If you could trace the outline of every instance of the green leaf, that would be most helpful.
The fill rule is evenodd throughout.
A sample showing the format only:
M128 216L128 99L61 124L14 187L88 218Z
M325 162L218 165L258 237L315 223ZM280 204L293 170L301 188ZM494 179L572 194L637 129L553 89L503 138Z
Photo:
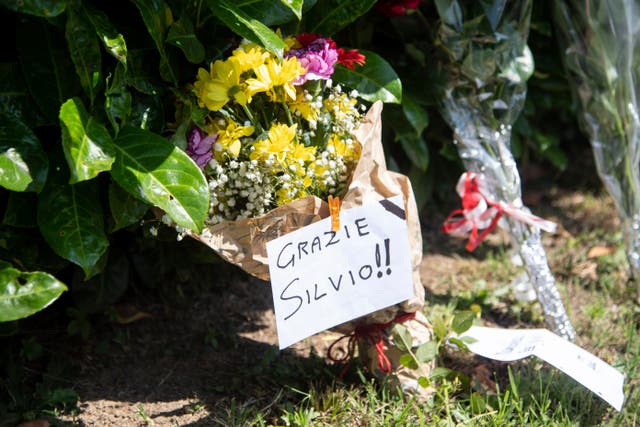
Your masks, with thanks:
M101 68L102 68L101 55L99 44L93 28L85 17L71 8L67 14L66 30L65 32L68 48L78 76L81 84L85 92L89 97L92 105L97 93L98 85L102 83Z
M412 338L410 333L406 327L400 324L395 324L393 327L391 332L394 340L395 345L402 351L410 351L412 347Z
M39 192L43 187L48 171L48 160L35 134L23 123L14 117L0 114L0 186L13 191L34 191Z
M122 129L114 142L117 156L111 173L116 182L131 194L148 203L160 207L179 225L195 231L200 231L208 211L209 199L208 185L202 172L188 155L160 136L145 130L128 126Z
M207 5L218 18L234 32L244 38L260 45L280 57L282 56L285 46L283 40L278 35L257 19L247 14L236 5L225 0L206 0Z
M94 266L108 247L108 240L104 232L103 215L100 199L98 181L92 180L71 185L66 182L68 178L63 166L50 169L48 181L38 200L37 210L38 224L43 237L54 251L62 257L82 267L86 276L89 276Z
M429 123L429 117L426 109L417 104L413 98L405 93L403 93L402 102L402 110L406 119L411 125L415 131L416 135L420 136Z
M48 18L57 16L64 12L67 2L62 0L4 0L2 5L14 11Z
M80 98L72 98L63 104L60 110L60 121L64 153L71 172L70 183L74 183L91 179L101 172L110 170L114 160L111 136L105 127L88 114Z
M469 351L468 347L463 340L454 337L450 337L448 340L450 343L455 345L459 347L458 348L462 350Z
M0 322L5 322L27 317L45 308L58 298L67 288L64 284L51 275L47 273L39 271L33 272L22 272L14 268L4 265L0 270Z
M452 324L452 328L457 334L461 334L469 329L473 324L473 322L476 317L476 313L472 311L461 311L456 313L453 319Z
M167 43L177 46L181 49L188 61L197 64L204 60L205 52L204 47L195 34L193 25L191 21L187 16L183 16L177 21L172 24L166 39Z
M304 1L302 0L280 0L282 4L289 8L296 16L299 20L301 19L302 15L302 9Z
M125 68L122 64L118 64L115 69L113 76L108 76L107 79L105 94L105 111L110 122L117 134L121 126L126 124L131 114L132 104L132 97L125 84Z
M319 0L314 8L309 11L305 16L306 27L308 32L321 34L328 37L333 35L364 14L375 4L377 0Z
M140 12L148 32L154 41L157 49L160 54L160 73L163 79L177 85L177 78L170 63L164 47L165 36L169 28L173 22L173 16L171 10L163 0L132 0Z
M411 162L424 172L428 168L430 157L429 151L426 143L422 137L413 135L399 135L397 138Z
M42 115L32 98L23 76L22 71L18 62L2 62L0 65L0 114L5 114L13 116L24 123L31 128L33 128L47 124L46 120Z
M369 51L360 50L366 57L366 61L363 67L356 66L356 70L351 70L343 66L337 66L332 78L336 83L340 83L350 88L357 90L361 98L371 102L379 101L390 103L400 103L402 98L402 85L400 80L396 73L386 60L374 53Z
M284 4L284 0L279 1L267 0L250 0L252 1L243 2L237 5L241 10L251 17L267 26L271 27L288 23L297 18L295 11L288 6ZM316 4L317 0L307 0L302 2L301 15L302 15ZM299 0L293 0L294 4Z
M447 332L447 327L442 317L436 317L432 322L434 332L438 340L442 340L446 337L448 330Z
M27 85L34 99L47 119L52 123L57 123L59 109L61 104L74 95L76 80L71 76L75 76L74 66L70 59L63 36L52 26L40 21L25 20L16 26L16 39L18 55Z
M427 377L421 376L418 379L418 383L421 387L426 388L430 386L431 384L431 383Z
M435 367L431 372L429 376L429 380L432 382L438 381L447 378L452 372L452 370L447 368L441 367Z
M139 222L148 210L148 206L127 192L118 185L112 182L109 188L109 200L111 213L115 223L113 231L120 229Z
M87 18L93 27L95 32L103 44L106 50L123 65L126 66L127 62L127 46L123 35L117 31L117 30L109 20L106 14L101 11L94 8L85 2L82 6Z
M2 224L20 228L30 228L37 227L36 213L33 207L37 202L37 198L35 193L26 193L10 192L7 202L7 206L2 220Z
M428 362L432 360L437 356L438 352L438 343L435 341L429 341L422 344L416 349L415 355L419 362L424 363Z
M411 354L402 354L399 359L399 363L403 366L409 369L415 370L419 368L418 364L415 359Z
M487 405L485 399L480 393L476 392L472 392L470 396L470 403L471 409L474 414L478 414L483 413L486 409Z

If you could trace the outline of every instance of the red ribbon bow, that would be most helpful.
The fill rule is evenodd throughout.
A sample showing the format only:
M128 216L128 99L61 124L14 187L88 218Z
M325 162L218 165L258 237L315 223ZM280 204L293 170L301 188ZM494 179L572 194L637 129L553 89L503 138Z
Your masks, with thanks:
M549 232L555 232L556 224L538 217L510 204L492 199L480 175L470 172L464 172L457 183L456 190L462 200L462 209L455 210L446 218L442 228L445 233L469 233L468 241L466 247L467 251L473 251L497 225L500 218L505 214L519 221Z
M384 348L383 331L391 327L397 323L403 323L416 317L414 313L402 313L397 315L394 319L387 323L365 324L361 324L356 327L353 333L343 336L339 338L331 344L327 351L327 355L330 360L337 363L346 364L338 376L338 378L342 378L355 354L355 347L359 338L365 339L374 346L377 354L378 364L380 371L386 374L391 372L392 366L390 361L384 352ZM333 355L335 345L347 338L347 350L344 355L338 357Z

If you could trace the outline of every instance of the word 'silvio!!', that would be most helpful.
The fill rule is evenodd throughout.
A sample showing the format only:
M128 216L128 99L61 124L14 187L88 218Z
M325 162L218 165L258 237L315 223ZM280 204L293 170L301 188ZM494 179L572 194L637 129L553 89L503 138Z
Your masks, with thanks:
M386 238L384 241L384 255L385 263L383 272L381 248L380 244L376 243L374 252L375 258L375 267L369 264L364 264L360 268L350 269L345 272L331 276L327 276L325 282L314 283L312 287L308 287L297 277L291 280L284 288L278 297L282 301L287 301L291 307L291 311L283 319L288 320L298 312L305 303L309 305L327 296L329 292L339 292L343 284L354 286L367 281L374 276L374 268L379 269L375 275L380 280L385 274L389 276L392 272L391 266L390 239ZM289 259L292 264L295 260L295 256ZM285 250L286 246L282 249Z

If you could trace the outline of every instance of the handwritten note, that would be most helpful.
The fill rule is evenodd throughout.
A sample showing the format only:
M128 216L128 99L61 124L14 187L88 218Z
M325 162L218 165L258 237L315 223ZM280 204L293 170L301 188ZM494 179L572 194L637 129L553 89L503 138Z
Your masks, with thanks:
M409 254L409 243L404 205L402 196L396 196L382 201L340 212L340 229L332 232L331 218L327 218L268 242L267 250L279 345L283 349L309 336L353 319L407 300L413 296L412 273Z
M461 336L470 337L477 341L467 345L473 353L492 359L503 361L511 361L534 355L544 360L567 374L599 396L617 410L621 410L624 399L623 386L624 378L623 374L592 354L572 343L545 329L513 330L479 327L475 326Z

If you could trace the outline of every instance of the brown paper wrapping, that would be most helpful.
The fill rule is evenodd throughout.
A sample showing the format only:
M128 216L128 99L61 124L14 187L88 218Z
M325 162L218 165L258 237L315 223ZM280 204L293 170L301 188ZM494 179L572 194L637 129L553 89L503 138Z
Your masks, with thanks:
M342 200L342 209L347 209L402 194L404 198L409 238L411 262L413 273L414 297L409 300L366 316L366 323L385 323L391 321L399 311L412 312L420 310L424 303L424 289L421 282L419 268L422 257L422 240L417 208L410 181L406 176L387 170L382 144L381 125L382 102L376 102L372 106L354 133L354 138L362 145L362 152L353 174L350 184ZM201 234L189 234L194 238L206 244L219 254L225 260L240 267L250 274L264 280L269 280L269 274L266 247L266 242L320 220L329 216L328 203L314 196L310 196L279 207L260 217L231 221L225 221L204 229Z

